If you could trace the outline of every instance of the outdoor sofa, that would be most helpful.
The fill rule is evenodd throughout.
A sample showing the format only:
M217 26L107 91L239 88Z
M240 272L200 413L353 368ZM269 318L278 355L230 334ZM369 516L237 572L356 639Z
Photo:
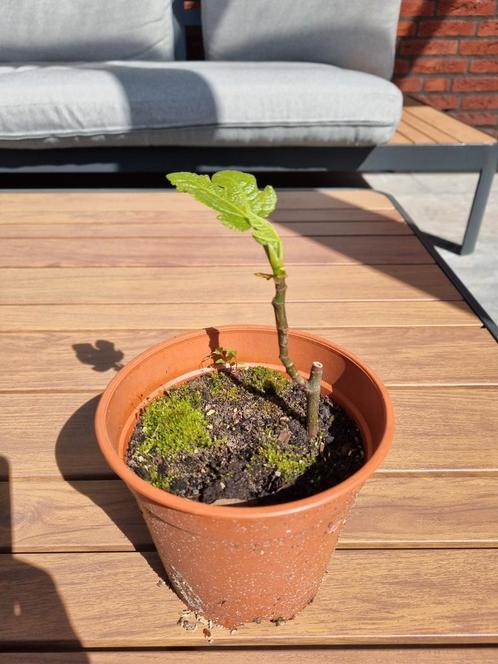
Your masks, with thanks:
M400 0L366 3L362 0L202 0L202 27L206 60L186 61L186 27L201 20L199 10L186 9L183 0L113 0L109 2L69 0L5 0L0 27L0 172L137 172L176 169L206 171L229 167L248 169L349 171L429 170L477 170L482 176L467 231L465 251L472 250L491 182L497 152L482 146L448 146L450 150L425 148L423 154L411 145L388 145L402 116L403 102L400 90L391 82ZM478 148L464 153L454 147Z

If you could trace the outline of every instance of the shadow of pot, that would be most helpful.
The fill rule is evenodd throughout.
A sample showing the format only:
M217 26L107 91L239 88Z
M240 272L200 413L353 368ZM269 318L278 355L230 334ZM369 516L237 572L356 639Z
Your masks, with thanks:
M154 487L129 470L124 460L127 445L144 403L186 375L198 373L215 345L237 349L238 360L280 368L276 328L263 326L228 326L190 333L159 344L142 353L117 374L103 394L96 413L96 432L100 447L108 463L135 495L168 576L175 590L188 607L221 625L229 628L258 619L290 619L312 601L318 589L341 530L359 489L381 463L391 444L393 433L393 414L389 396L378 378L357 358L328 341L303 332L289 332L289 350L297 367L305 372L316 359L324 364L322 391L331 394L359 424L365 444L366 462L355 474L336 486L301 500L276 505L248 507L203 504L180 497Z

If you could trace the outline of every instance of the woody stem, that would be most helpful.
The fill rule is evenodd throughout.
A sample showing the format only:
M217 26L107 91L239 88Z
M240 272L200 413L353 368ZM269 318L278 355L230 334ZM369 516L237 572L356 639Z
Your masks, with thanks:
M323 369L323 365L318 362L313 362L309 380L304 379L296 368L288 353L288 325L286 313L286 295L287 287L285 277L273 276L276 291L272 303L274 310L278 336L279 350L279 357L289 376L306 390L307 394L307 431L309 439L313 438L317 435L318 429L318 417L321 381Z

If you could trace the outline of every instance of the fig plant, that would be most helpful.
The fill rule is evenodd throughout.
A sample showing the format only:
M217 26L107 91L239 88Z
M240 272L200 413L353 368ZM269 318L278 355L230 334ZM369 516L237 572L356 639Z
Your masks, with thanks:
M215 172L211 177L188 172L175 172L167 175L167 179L175 186L178 191L190 194L199 201L218 213L217 218L227 227L240 232L251 231L253 239L263 247L271 268L271 273L257 273L257 276L274 281L275 293L272 301L278 337L280 359L288 375L307 392L307 433L310 440L317 435L321 380L324 366L318 361L312 363L309 378L304 378L298 371L289 354L288 345L288 324L286 310L287 274L285 269L283 246L280 236L267 218L275 209L277 202L277 196L273 187L267 186L260 191L255 177L251 174L233 170Z

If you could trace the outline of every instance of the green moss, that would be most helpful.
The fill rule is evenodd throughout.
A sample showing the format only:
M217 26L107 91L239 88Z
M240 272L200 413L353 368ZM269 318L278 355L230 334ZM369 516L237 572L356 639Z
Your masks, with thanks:
M151 468L149 472L149 483L156 487L164 490L168 490L174 478L174 473L169 472L164 475L160 475L155 468Z
M196 407L196 395L186 395L184 390L180 389L166 396L158 398L149 404L142 415L142 426L145 437L140 450L144 455L152 451L169 460L174 459L181 451L190 454L195 453L196 449L207 447L213 444L208 428L204 413Z
M209 374L210 378L210 393L216 397L222 397L230 401L236 400L238 396L238 390L236 386L225 373L218 371L214 371Z
M278 395L282 393L289 384L288 380L284 375L277 371L260 366L252 367L245 370L243 376L243 384L263 395L265 394L269 395L274 394Z
M202 393L200 389L193 389L192 385L188 382L187 382L177 387L173 388L171 392L167 394L165 398L171 398L188 402L194 408L202 409L203 401Z
M222 374L218 371L214 370L209 374L210 384L210 390L212 394L217 396L221 394L224 390L224 382Z
M271 467L282 474L285 480L289 482L294 480L301 475L314 463L315 459L312 454L301 456L289 450L282 449L278 440L272 433L267 431L265 435L264 441L258 450L258 454L262 456L266 465Z

